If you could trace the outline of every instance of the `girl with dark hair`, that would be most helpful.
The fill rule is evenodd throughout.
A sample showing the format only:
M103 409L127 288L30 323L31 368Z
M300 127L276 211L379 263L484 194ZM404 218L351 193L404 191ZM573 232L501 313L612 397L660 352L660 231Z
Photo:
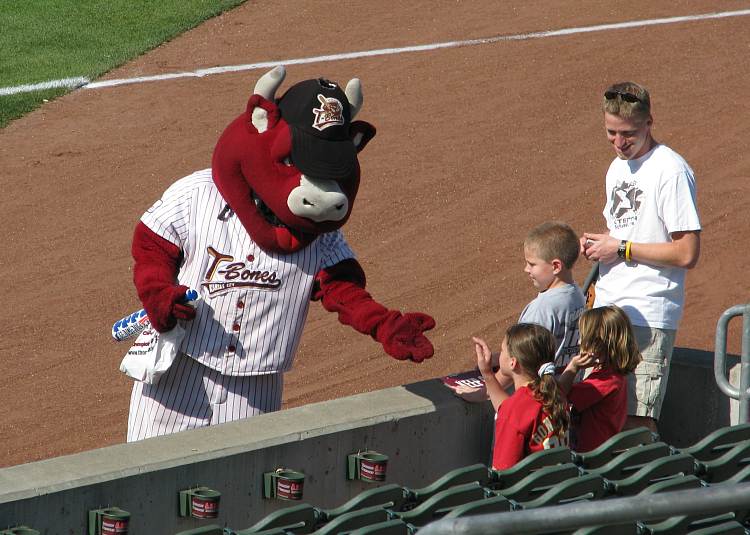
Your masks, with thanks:
M520 323L512 326L508 329L502 342L499 360L499 370L501 374L511 379L514 386L514 394L509 394L503 389L493 371L491 350L483 339L474 338L478 366L485 381L490 398L497 413L492 465L497 470L508 468L531 453L555 447L567 447L569 418L566 399L554 378L555 368L554 363L556 343L551 331L539 325Z

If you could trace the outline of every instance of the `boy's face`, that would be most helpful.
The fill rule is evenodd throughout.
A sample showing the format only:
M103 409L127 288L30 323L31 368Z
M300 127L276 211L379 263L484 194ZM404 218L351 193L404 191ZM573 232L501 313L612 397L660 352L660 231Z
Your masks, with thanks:
M524 271L529 274L533 284L538 291L542 292L548 289L555 279L560 270L556 265L557 261L548 262L539 257L535 247L524 246L525 263L525 267Z

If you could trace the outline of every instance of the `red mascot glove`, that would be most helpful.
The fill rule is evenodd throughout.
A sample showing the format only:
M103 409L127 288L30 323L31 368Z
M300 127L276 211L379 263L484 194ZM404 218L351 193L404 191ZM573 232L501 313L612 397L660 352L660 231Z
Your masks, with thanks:
M338 312L340 322L351 326L358 331L369 335L382 344L386 352L393 357L400 360L410 359L415 362L421 362L434 354L434 348L423 332L432 329L435 325L434 319L426 314L418 313L403 314L394 310L389 310L375 301L365 289L365 275L357 261L353 259L348 259L321 271L316 277L316 286L312 295L313 300L320 300L325 309L332 312Z
M173 329L178 319L191 320L195 318L196 312L195 308L183 303L185 292L189 289L185 286L175 284L181 259L181 253L178 247L153 232L144 223L139 223L135 231L132 246L132 254L135 261L134 270L134 283L152 326L160 333Z

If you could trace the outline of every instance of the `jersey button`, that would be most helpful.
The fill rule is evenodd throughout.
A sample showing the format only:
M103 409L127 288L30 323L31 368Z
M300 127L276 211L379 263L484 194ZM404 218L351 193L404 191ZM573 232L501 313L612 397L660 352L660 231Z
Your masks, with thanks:
M237 308L239 309L243 309L245 306L244 302L240 300L237 303Z
M236 323L232 326L234 332L238 332L240 329L240 325Z
M232 345L229 345L227 348L229 352L235 352L236 350L236 346Z

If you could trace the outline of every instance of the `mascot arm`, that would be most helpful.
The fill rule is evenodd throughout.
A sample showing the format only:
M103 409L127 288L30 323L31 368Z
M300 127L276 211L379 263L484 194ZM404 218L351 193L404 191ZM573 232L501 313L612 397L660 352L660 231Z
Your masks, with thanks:
M390 310L375 301L365 289L365 275L359 263L353 259L348 259L317 273L312 299L320 301L326 310L338 313L340 322L362 333L371 335L374 339L381 343L388 354L399 360L409 359L415 362L420 362L432 356L434 352L432 344L423 333L436 325L434 319L426 314L418 313L401 313L395 310Z
M178 247L155 233L140 221L135 230L132 246L132 255L135 261L134 268L134 281L139 297L143 304L152 325L159 332L170 331L175 325L177 319L192 320L196 313L194 308L181 302L188 287L176 284L177 275L181 259L181 252Z

